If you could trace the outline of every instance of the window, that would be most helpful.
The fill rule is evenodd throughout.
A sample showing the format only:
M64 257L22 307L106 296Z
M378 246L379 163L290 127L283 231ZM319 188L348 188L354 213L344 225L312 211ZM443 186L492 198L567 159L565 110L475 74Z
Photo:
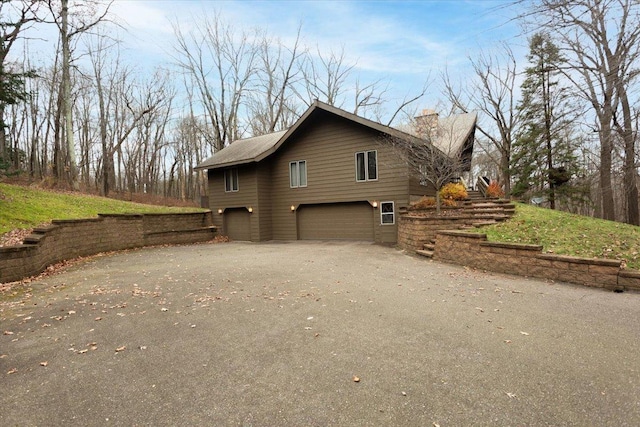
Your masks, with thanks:
M380 206L381 208L380 213L381 211L381 224L386 225L391 225L395 224L394 202L382 202Z
M372 151L356 152L356 181L360 182L377 180L378 177L377 172L377 151L373 150Z
M226 169L224 172L225 192L237 192L239 187L238 184L238 168L233 168L231 169Z
M306 161L298 161L290 162L290 188L307 187L307 178Z

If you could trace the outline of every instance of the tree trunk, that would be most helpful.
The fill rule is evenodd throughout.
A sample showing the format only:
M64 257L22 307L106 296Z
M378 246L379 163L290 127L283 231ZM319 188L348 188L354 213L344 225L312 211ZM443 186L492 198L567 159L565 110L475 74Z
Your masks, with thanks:
M63 88L62 92L63 100L63 117L65 122L64 131L65 141L67 145L68 167L68 177L69 183L74 189L78 189L77 172L73 126L71 102L71 88L70 65L70 50L68 30L68 0L61 0L61 15L62 23L61 32L63 56L62 69L62 82Z
M621 131L624 143L624 148L625 156L623 169L624 173L624 179L623 184L627 207L627 223L634 225L640 225L639 199L637 183L637 167L635 163L636 152L631 111L627 94L619 80L618 87L623 115L623 127Z

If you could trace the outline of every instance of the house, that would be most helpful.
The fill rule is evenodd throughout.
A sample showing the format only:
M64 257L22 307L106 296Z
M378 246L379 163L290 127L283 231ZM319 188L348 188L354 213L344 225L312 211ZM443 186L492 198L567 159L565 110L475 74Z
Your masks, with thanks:
M434 193L433 188L420 184L419 178L411 176L407 165L390 145L384 143L385 138L417 138L412 135L358 116L317 101L288 130L236 141L198 165L197 169L208 171L209 202L216 226L232 239L256 241L273 240L342 239L392 243L397 241L397 216L400 209L407 206L411 198Z

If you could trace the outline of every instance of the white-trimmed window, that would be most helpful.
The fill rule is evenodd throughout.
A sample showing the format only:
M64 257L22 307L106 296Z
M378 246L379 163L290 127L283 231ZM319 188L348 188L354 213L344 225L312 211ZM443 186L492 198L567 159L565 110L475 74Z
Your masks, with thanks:
M296 161L290 162L290 188L307 187L307 174L306 161L302 160L303 161Z
M395 224L394 202L391 201L387 202L381 202L380 206L381 224L384 225L391 225Z
M377 156L377 151L375 150L359 152L355 153L356 167L356 182L374 181L378 179Z
M238 168L232 168L224 170L225 192L237 192L239 188L238 181Z

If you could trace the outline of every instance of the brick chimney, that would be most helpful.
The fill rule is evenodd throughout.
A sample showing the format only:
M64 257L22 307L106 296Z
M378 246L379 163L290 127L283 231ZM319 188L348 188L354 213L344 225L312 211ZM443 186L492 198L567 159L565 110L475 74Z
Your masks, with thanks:
M418 135L426 139L435 137L437 132L438 124L438 114L435 110L431 109L423 109L420 116L414 117L415 123L416 129L415 129Z

